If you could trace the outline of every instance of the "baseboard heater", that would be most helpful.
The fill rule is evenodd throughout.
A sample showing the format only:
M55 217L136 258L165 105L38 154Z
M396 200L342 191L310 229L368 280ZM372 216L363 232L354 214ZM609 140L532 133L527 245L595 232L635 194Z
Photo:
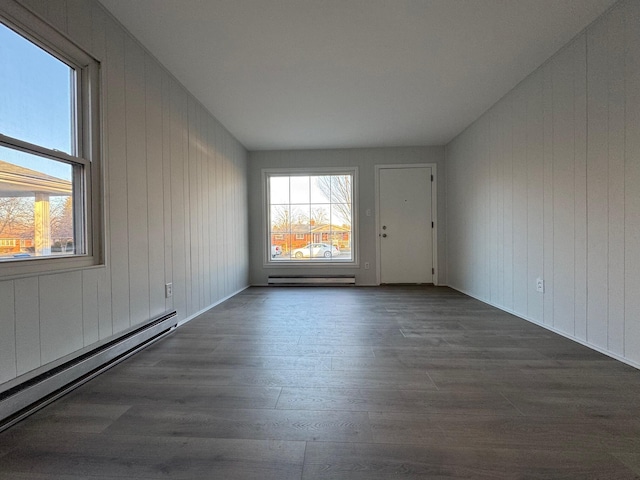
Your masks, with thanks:
M110 342L20 384L0 394L0 431L4 430L65 394L170 333L177 326L177 313L172 311L152 320L148 323Z
M268 285L283 285L287 286L302 285L355 285L355 275L332 275L328 276L308 275L284 275L282 276L268 276Z

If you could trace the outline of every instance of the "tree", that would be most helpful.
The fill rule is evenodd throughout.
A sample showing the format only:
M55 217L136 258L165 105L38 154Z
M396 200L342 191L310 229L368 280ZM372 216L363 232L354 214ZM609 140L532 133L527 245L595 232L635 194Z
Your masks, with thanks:
M0 200L0 235L24 238L29 236L33 236L34 226L34 213L33 198L25 197L2 197Z
M322 176L316 177L316 184L325 196L332 204L332 208L334 208L342 218L347 226L351 226L352 220L352 188L351 175L333 175L329 176Z
M290 230L291 220L291 212L288 206L278 205L273 207L271 217L271 230L275 232L287 232Z
M329 223L329 219L327 213L325 209L321 207L316 207L311 209L311 223L315 225L321 225Z

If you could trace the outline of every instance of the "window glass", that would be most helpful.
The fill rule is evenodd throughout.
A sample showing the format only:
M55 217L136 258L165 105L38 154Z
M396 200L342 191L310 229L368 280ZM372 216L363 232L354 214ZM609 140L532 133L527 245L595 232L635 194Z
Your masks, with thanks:
M76 254L76 246L74 214L73 166L68 164L9 149L0 146L0 158L11 159L11 161L0 160L0 238L3 242L0 248L0 261L33 257L67 255Z
M73 123L74 109L75 70L4 25L0 23L0 133L37 145L71 154L75 153L73 144L75 129Z
M267 174L270 223L268 242L270 253L268 262L353 262L352 219L353 173L334 175L305 175Z

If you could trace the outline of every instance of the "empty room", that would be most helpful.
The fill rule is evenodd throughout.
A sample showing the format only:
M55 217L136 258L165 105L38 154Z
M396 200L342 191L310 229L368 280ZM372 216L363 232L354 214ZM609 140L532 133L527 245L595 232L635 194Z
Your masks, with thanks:
M630 479L640 478L640 0L0 0L0 478L33 480L236 479Z

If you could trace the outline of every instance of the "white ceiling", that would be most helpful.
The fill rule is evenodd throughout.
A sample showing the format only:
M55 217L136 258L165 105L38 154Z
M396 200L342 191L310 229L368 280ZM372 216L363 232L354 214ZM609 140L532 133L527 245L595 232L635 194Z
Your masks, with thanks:
M203 103L249 150L436 145L444 145L616 1L612 0L100 0L108 10Z

